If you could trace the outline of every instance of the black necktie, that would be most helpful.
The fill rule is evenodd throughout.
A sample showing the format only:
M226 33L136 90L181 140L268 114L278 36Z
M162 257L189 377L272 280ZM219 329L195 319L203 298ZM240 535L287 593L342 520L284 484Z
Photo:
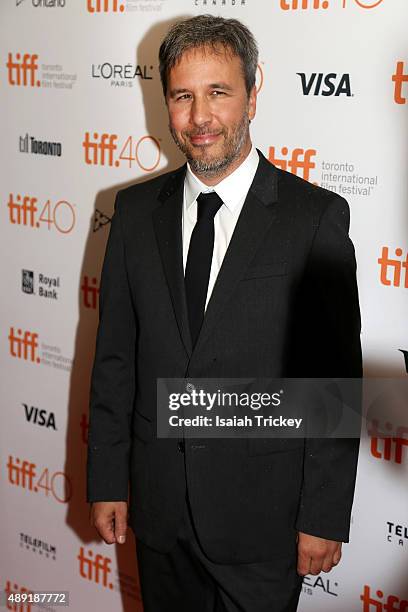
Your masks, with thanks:
M197 197L197 220L191 236L188 253L185 274L185 286L190 328L193 346L197 339L203 320L209 279L214 245L214 219L215 215L223 203L220 197L214 192L202 193Z

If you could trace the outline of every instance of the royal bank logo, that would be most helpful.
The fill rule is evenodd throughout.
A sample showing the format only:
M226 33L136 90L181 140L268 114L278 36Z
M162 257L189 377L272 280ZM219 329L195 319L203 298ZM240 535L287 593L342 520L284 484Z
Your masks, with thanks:
M20 532L19 535L19 546L26 551L34 552L37 556L48 559L56 560L57 550L55 545L51 544L45 540L38 538L26 533Z
M400 524L388 521L386 523L386 538L388 542L392 543L401 547L408 546L408 524Z
M37 273L36 278L35 277L34 271L23 269L22 272L22 292L28 294L33 295L37 295L42 298L50 299L54 301L58 300L59 296L59 291L61 284L59 276L51 276L41 273ZM35 285L38 285L38 291L35 290Z
M33 271L23 269L22 272L22 291L25 293L29 294L33 294L34 292L34 275Z
M153 65L137 65L129 63L127 64L114 64L109 62L105 62L101 64L92 64L91 71L91 77L105 83L108 83L110 87L116 88L127 87L133 87L135 81L139 79L144 80L153 80Z
M323 97L333 96L337 97L342 96L351 97L354 95L351 90L350 74L346 73L342 74L332 73L310 73L310 74L298 72L296 74L300 77L301 87L303 95L307 96L311 95L316 96L325 96Z

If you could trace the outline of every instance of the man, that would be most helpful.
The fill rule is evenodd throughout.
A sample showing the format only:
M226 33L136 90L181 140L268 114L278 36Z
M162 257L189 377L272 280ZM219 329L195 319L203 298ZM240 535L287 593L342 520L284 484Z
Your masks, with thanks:
M248 128L256 113L257 46L251 33L239 21L206 15L186 20L172 27L160 47L160 68L171 133L189 163L180 169L118 192L104 264L100 292L100 320L91 390L88 468L88 499L92 504L90 518L107 544L125 541L130 484L130 523L136 535L140 578L145 612L226 610L230 612L295 611L303 575L329 571L341 558L341 542L348 540L359 440L289 439L178 440L156 438L156 378L289 377L356 377L361 375L360 324L353 246L348 237L349 211L344 199L274 167L252 145Z

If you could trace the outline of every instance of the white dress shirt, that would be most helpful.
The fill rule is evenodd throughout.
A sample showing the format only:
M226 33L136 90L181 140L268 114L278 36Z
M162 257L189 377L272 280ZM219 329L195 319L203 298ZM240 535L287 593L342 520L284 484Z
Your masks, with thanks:
M183 252L183 265L185 270L191 236L197 217L197 197L202 192L206 193L215 191L222 200L223 204L215 215L214 222L214 246L205 309L207 307L212 291L243 205L257 169L259 161L257 150L252 146L250 153L237 169L215 186L207 186L196 177L188 164L184 185L183 211L182 216Z

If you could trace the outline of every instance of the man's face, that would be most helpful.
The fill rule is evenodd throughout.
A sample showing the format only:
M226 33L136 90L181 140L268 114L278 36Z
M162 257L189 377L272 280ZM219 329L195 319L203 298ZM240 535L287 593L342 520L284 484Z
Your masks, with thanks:
M240 164L249 152L251 145L249 133L249 121L255 116L256 106L256 92L255 87L248 98L240 58L224 52L215 53L208 48L197 48L183 54L180 60L169 72L166 100L169 114L170 130L177 145L188 160L193 171L200 177L209 179L216 178L220 179L229 174Z

